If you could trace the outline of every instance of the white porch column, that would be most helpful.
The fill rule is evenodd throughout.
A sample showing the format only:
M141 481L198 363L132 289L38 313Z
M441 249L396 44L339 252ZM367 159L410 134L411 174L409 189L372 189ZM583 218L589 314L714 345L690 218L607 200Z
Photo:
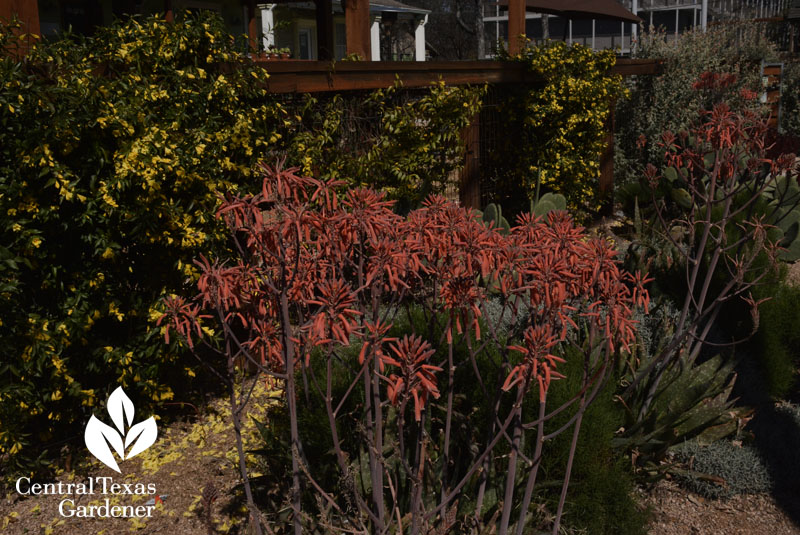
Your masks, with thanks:
M258 6L261 11L261 18L263 41L264 50L268 50L275 45L275 37L274 30L275 26L274 19L274 12L275 4L263 4Z
M416 61L425 61L426 54L425 53L425 25L428 20L428 16L426 13L423 18L419 19L415 32L415 38L416 52L415 56Z
M373 17L370 29L371 53L371 61L381 61L380 50L380 30L381 16L378 15Z
M701 27L704 32L707 28L708 12L708 0L702 0L701 9Z

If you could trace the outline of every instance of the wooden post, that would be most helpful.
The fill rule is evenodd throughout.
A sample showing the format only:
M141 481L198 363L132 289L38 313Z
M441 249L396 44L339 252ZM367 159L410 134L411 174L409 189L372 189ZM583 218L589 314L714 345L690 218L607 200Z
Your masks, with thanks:
M347 54L357 54L365 61L371 59L369 0L346 0L344 8L345 14L346 38Z
M783 73L783 64L766 64L762 63L762 73L761 71L762 81L766 76L766 85L763 89L766 96L766 101L770 108L770 114L768 120L768 125L773 128L778 128L781 110L780 104L781 98L781 81Z
M334 44L333 25L332 0L316 0L316 17L317 39L317 59L322 60L330 60L334 58Z
M18 51L20 56L24 56L32 45L35 39L32 35L41 35L38 7L38 2L25 0L0 0L0 19L4 19L8 23L15 14L22 24L21 32L28 35L24 42L20 44Z
M525 17L526 11L525 0L508 0L508 47L509 53L513 55L520 52L522 48L521 36L525 34Z
M606 145L600 159L599 196L602 202L601 214L608 216L612 215L613 209L614 169L613 163L614 159L614 137L615 115L615 107L616 103L612 102L610 108L606 124L606 132L605 139Z
M480 156L481 152L480 141L480 111L472 119L470 123L462 132L462 139L464 140L466 149L464 165L460 172L459 191L459 199L462 206L468 208L481 209L480 168Z
M15 14L23 24L22 32L40 35L40 29L38 9L38 2L25 0L0 0L0 17L6 21L10 21Z
M256 4L255 0L246 0L247 26L248 44L250 51L255 52L259 50L258 28L256 21Z
M164 0L164 4L165 20L168 22L174 22L174 12L172 2L172 0Z

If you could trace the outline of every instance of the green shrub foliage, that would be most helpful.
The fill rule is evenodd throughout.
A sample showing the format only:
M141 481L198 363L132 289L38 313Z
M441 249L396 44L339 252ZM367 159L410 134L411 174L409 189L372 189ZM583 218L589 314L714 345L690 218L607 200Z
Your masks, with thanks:
M453 182L453 173L463 165L464 149L461 132L479 112L485 88L450 87L439 81L422 93L402 92L399 83L387 89L351 96L336 95L328 98L310 95L306 98L302 110L303 129L289 141L288 156L291 163L302 168L303 172L327 179L335 178L345 180L352 186L373 188L385 191L388 197L399 201L401 210L416 208L430 194L444 194Z
M458 131L479 106L480 89L453 89L439 84L413 98L399 99L399 88L369 94L368 105L379 128L368 150L340 143L341 125L325 122L347 114L342 99L333 99L326 107L311 99L281 97L267 92L267 72L242 54L218 17L203 13L178 17L177 22L133 18L101 30L91 39L70 35L36 46L24 60L13 54L18 41L12 36L13 25L0 27L0 83L0 307L0 339L7 357L0 362L0 462L10 472L47 463L65 443L78 439L87 415L118 385L124 386L140 410L173 397L173 389L194 374L177 346L165 347L155 323L163 296L181 292L188 279L197 277L193 259L227 247L212 215L221 194L260 189L261 179L252 180L255 164L267 155L281 155L296 163L360 184L374 180L398 196L414 191L440 191L464 153Z
M663 31L643 32L638 42L635 54L638 58L663 59L663 71L661 75L633 77L626 80L630 90L630 99L620 100L617 108L618 126L615 138L615 177L618 184L638 180L645 165L651 163L657 166L663 161L664 151L658 144L662 133L668 131L678 133L689 128L703 109L711 109L709 99L728 102L731 108L739 110L760 108L758 101L748 100L747 93L741 90L759 91L761 86L760 71L761 61L775 59L778 53L776 47L766 36L763 26L750 22L721 25L704 31L699 29L683 33L677 42ZM713 94L695 91L693 84L705 72L736 75L724 91Z
M786 63L784 67L783 80L781 91L781 129L787 134L800 139L800 62L795 61Z
M618 400L613 388L605 388L587 411L583 431L578 441L574 463L572 483L567 496L567 506L565 517L567 524L578 532L590 535L616 534L635 535L646 533L647 515L635 502L633 496L634 487L630 461L613 448L614 438L625 421L624 407ZM565 380L555 384L552 393L554 402L566 401L580 391L581 385L575 378L580 372L569 349L566 356L568 374ZM554 462L545 468L546 473L557 472L566 464L569 446L568 437L562 435L546 446L553 451ZM567 422L569 418L565 416L554 422L554 427ZM549 496L545 494L542 498L553 502L557 489Z
M769 492L772 488L772 481L765 463L757 449L751 445L735 444L731 441L720 440L704 447L693 441L688 442L675 449L675 459L685 468L676 470L679 482L688 489L707 498L725 498L740 494L753 494Z
M753 346L758 355L767 383L768 392L773 397L782 398L791 393L797 384L797 371L800 366L800 315L797 309L797 304L800 299L800 288L782 283L775 283L759 289L759 297L771 297L760 306L759 320Z

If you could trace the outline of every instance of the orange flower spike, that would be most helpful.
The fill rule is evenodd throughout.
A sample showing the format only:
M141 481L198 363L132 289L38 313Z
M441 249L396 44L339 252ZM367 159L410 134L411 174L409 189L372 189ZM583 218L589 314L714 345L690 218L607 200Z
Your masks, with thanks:
M416 389L411 391L414 401L415 420L418 422L421 420L421 411L422 407L420 402L419 395Z

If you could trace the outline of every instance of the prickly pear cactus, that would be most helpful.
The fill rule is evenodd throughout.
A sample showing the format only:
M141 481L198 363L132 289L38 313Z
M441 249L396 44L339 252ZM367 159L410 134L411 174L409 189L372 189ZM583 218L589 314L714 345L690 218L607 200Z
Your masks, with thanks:
M547 214L548 212L558 210L566 210L566 198L560 194L546 193L539 198L538 203L531 199L531 213L537 216L541 217Z
M502 233L508 233L510 230L510 225L506 218L502 214L502 208L494 203L489 203L483 212L482 218L485 223L493 225L491 226L497 229Z

